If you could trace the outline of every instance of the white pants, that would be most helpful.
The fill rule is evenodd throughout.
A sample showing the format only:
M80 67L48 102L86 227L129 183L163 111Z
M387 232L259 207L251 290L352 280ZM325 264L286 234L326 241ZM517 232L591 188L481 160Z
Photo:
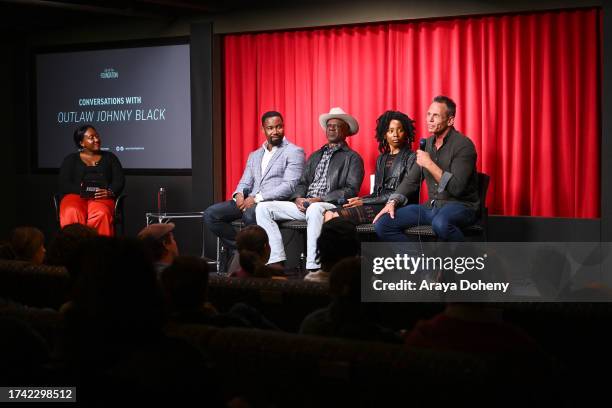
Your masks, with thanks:
M306 269L316 269L320 268L320 264L316 262L316 243L321 231L322 225L324 221L324 211L335 208L335 205L327 202L318 202L310 204L305 213L301 212L293 202L283 201L273 201L271 202L260 202L256 208L256 216L257 224L266 230L268 236L271 249L269 263L273 263L287 260L281 234L278 225L276 221L298 220L307 222L307 248Z

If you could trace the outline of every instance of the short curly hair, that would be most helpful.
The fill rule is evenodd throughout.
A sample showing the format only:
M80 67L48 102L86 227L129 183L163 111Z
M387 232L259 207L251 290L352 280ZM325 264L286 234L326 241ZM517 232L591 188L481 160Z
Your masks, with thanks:
M392 111L390 110L385 112L377 119L376 134L376 139L378 142L378 150L382 153L387 153L390 149L386 139L386 135L389 125L392 120L397 120L401 123L403 128L407 135L407 143L409 144L413 142L416 132L413 120L405 114L399 111Z

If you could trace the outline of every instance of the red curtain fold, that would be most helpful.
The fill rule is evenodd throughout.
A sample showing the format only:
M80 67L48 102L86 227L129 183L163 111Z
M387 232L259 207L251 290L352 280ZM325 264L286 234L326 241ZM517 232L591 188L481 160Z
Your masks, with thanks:
M426 112L433 96L444 93L454 99L458 107L455 127L474 141L478 154L477 168L492 177L487 202L491 214L559 217L596 218L600 216L601 9L580 9L528 14L486 16L264 33L228 35L224 37L226 170L225 189L228 196L233 191L243 171L248 154L262 144L265 138L260 128L260 115L267 110L277 110L284 114L287 138L311 153L325 143L324 132L317 123L319 115L338 105L356 117L362 130L348 141L364 158L367 175L374 172L377 153L374 135L376 118L387 109L401 110L416 121L417 138L426 136ZM366 176L361 194L369 192L369 180Z

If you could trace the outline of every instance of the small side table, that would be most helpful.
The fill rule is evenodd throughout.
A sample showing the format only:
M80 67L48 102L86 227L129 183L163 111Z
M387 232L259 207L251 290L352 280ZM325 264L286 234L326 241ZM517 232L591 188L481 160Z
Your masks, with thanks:
M167 223L175 219L188 219L186 218L196 219L194 218L200 219L202 227L202 250L201 257L204 258L205 256L205 231L203 217L203 212L177 212L169 213L148 212L145 214L146 218L146 224L147 226L153 223Z

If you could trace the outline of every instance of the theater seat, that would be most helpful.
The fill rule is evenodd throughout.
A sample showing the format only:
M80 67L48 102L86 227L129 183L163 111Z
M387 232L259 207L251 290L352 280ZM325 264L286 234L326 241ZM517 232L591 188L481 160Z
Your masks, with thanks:
M471 405L490 405L515 406L521 401L567 401L566 397L557 394L547 386L553 382L555 366L551 366L534 356L523 356L516 365L513 357L501 359L495 357L448 351L411 348L400 345L301 335L270 331L234 328L216 329L203 326L187 325L173 328L169 335L183 338L211 356L217 368L225 394L243 396L252 401L260 401L262 406L355 406L364 407L409 405L420 406L434 406L468 401ZM508 382L508 373L520 374ZM564 385L555 381L556 388Z
M57 308L65 301L70 285L68 272L64 267L60 267L43 265L36 265L29 262L10 260L0 260L0 297L2 297L27 306Z

